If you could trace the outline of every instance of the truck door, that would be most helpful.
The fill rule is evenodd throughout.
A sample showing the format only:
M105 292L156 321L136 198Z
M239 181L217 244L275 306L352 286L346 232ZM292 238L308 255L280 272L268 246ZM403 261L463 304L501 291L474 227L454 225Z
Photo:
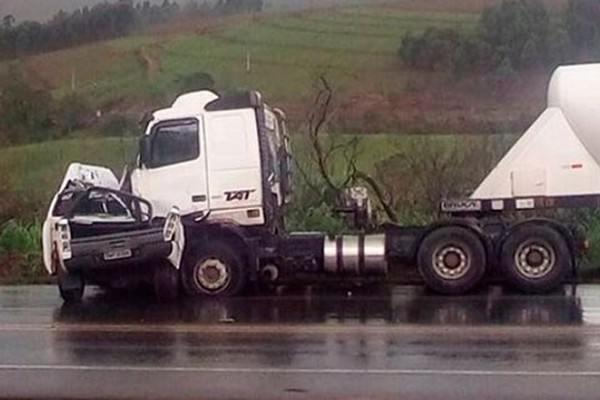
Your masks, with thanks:
M263 198L261 172L261 162L257 130L256 115L254 109L240 109L242 110L222 111L207 113L205 117L207 156L207 162L209 174L209 187L211 214L213 218L230 219L241 225L248 225L261 224L263 220L261 211ZM254 210L260 211L258 215L252 212Z
M178 206L183 216L194 214L200 217L205 216L209 208L209 204L206 173L206 156L203 150L204 134L201 121L197 118L185 118L187 119L170 120L158 122L151 129L149 136L145 139L148 143L142 156L141 167L132 174L132 180L134 191L138 195L152 202L156 216L165 216L173 206Z

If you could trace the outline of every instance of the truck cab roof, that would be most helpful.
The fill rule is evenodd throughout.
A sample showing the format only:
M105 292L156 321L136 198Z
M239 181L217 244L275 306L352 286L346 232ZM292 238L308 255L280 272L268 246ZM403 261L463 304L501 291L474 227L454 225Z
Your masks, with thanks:
M196 117L205 113L210 112L229 110L235 109L256 108L262 106L262 98L259 92L253 91L231 92L221 96L210 90L204 90L183 94L176 98L171 107L155 111L152 115L154 122L166 120Z

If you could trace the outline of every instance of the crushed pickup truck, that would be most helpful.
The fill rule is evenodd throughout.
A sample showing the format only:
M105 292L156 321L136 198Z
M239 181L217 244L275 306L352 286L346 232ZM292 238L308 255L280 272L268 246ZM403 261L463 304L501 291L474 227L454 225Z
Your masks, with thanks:
M58 191L52 200L43 229L43 253L45 266L49 274L57 276L60 293L65 301L77 301L82 298L85 284L89 283L108 288L117 288L140 282L151 283L159 298L171 298L177 296L179 269L185 242L183 228L178 210L175 206L164 218L154 218L151 203L122 189L122 185L109 169L79 164L71 164Z

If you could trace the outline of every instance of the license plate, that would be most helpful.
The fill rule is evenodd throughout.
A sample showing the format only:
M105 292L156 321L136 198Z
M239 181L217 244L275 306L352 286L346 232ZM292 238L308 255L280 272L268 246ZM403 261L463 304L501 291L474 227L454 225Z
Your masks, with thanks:
M132 251L129 249L120 249L116 250L110 251L104 253L103 257L105 261L109 261L128 258L132 257Z

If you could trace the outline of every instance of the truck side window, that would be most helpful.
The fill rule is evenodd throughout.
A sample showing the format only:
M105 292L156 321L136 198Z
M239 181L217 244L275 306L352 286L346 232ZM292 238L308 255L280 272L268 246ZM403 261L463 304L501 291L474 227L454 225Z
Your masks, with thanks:
M147 166L150 168L156 168L193 160L199 157L200 153L198 120L180 120L178 121L171 121L159 124L154 128L152 133L151 156Z

